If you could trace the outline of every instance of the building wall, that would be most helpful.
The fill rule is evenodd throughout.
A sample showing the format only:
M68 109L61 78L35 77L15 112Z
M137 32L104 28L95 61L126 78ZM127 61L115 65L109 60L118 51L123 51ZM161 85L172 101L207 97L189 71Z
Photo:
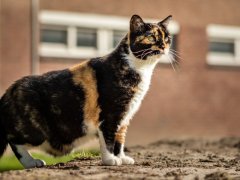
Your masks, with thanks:
M185 1L174 0L170 1L166 0L130 0L103 0L99 1L95 0L71 0L71 2L63 0L40 0L40 10L51 10L87 13L95 13L109 15L125 16L130 18L132 14L138 14L145 18L157 18L162 19L171 13L180 26L180 33L178 36L178 50L182 58L178 71L174 72L170 65L159 65L154 72L152 83L149 91L142 104L142 106L132 121L127 140L127 144L138 144L151 142L160 138L193 137L209 137L213 138L223 136L239 135L240 117L239 107L240 97L240 83L237 83L240 75L240 68L210 66L206 64L206 56L208 48L208 39L206 33L206 26L211 23L219 24L240 26L239 0L183 0ZM1 71L3 88L4 89L16 79L26 74L30 74L30 14L29 10L30 0L1 0L3 4L1 20L3 25L1 30L2 36L2 57L4 57ZM45 58L41 57L40 62L40 71L41 73L51 70L66 68L81 61L74 59L61 59Z
M1 52L1 69L0 74L1 82L0 80L1 85L0 94L2 94L6 89L11 84L20 77L30 74L31 50L30 41L31 43L30 34L30 0L20 0L22 1L14 0L1 0L1 17L0 15L1 23L1 45L2 43Z
M1 19L2 15L2 4L0 0L0 94L1 96L2 83L1 85L2 79L1 71L2 67L2 63L1 65L2 61L2 54L1 56L2 48L2 17Z

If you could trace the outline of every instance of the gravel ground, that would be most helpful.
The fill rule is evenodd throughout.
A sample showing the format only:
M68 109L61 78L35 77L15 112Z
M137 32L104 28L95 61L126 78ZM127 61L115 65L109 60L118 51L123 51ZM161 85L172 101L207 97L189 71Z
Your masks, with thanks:
M142 179L170 179L181 180L194 179L215 180L240 179L240 138L221 138L223 139L213 141L207 140L185 139L187 140L163 140L150 144L147 146L138 146L127 148L127 154L131 156L135 159L135 165L111 166L105 166L101 165L100 157L98 158L76 159L66 164L62 163L42 168L40 168L16 171L11 171L0 173L0 180L22 179L27 180L34 180L38 179L45 180L56 179L60 180L75 179Z

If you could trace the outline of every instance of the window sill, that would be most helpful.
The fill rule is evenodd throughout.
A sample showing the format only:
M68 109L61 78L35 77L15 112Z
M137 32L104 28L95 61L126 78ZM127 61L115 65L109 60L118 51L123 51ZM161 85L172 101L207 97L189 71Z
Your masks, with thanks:
M240 67L240 58L238 58L232 55L223 53L224 54L220 54L210 53L207 56L207 63L208 65L217 66L223 66L236 67Z
M55 47L45 46L40 46L39 51L39 55L42 57L60 58L64 58L69 59L67 58L76 59L82 59L96 57L102 55L102 53L93 48L75 48L69 49L65 47L59 47L57 49L55 45Z

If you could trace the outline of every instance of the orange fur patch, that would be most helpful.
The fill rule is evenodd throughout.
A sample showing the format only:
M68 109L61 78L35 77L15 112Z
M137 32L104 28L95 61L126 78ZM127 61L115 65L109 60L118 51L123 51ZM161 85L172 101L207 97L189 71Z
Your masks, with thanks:
M99 95L97 89L97 82L95 72L88 64L87 60L86 62L84 62L71 68L70 69L73 75L73 80L75 84L81 86L84 90L85 95L84 114L84 121L91 122L96 126L98 126L99 120L100 109L98 105L98 99Z
M162 41L165 47L166 47L165 38L165 34L161 28L160 27L160 31L162 34Z
M160 50L158 46L152 46L151 49L154 50Z
M156 36L158 36L159 35L158 30L159 28L156 26L155 25L152 29L152 33Z
M124 126L120 127L120 128L115 134L115 140L121 144L124 144L125 143L125 139L127 130L127 126Z
M138 36L136 39L136 41L141 41L146 37L142 35L143 36Z

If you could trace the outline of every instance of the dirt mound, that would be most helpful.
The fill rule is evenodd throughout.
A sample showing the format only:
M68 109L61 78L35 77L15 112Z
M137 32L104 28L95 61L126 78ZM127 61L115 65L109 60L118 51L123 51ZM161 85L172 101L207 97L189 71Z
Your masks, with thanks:
M143 179L174 179L178 180L185 179L225 180L232 179L240 179L240 138L224 138L216 141L200 140L189 139L185 140L162 140L151 144L147 146L137 146L128 148L128 154L134 158L136 162L135 165L121 166L116 167L110 166L105 166L101 165L100 158L80 159L76 159L66 164L62 163L55 165L42 168L18 171L11 171L0 173L0 179L6 180L15 179L61 179L65 180L70 179Z

